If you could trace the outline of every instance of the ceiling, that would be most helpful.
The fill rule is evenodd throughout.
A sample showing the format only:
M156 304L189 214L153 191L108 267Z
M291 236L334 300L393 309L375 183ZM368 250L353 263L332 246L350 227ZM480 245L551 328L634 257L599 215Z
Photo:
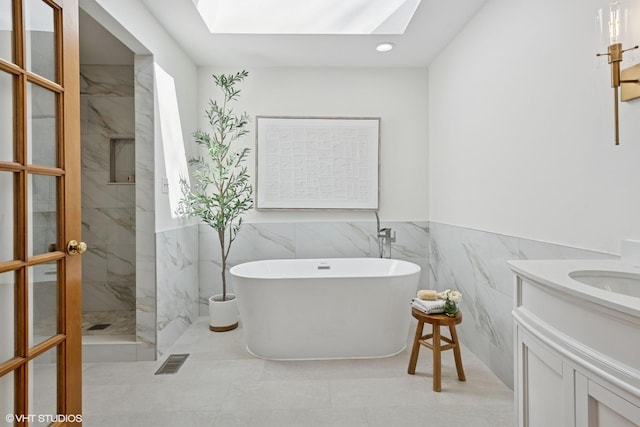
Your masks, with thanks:
M211 34L194 7L192 0L140 0L181 47L198 66L237 67L247 68L252 67L427 67L435 57L479 10L487 0L422 0L403 35L313 35ZM133 53L82 10L80 17L81 63L86 64L133 64ZM391 41L396 46L392 51L380 53L375 50L377 43Z
M309 35L211 34L197 12L192 0L140 0L198 66L283 67L427 67L435 57L479 10L487 0L422 0L404 35ZM393 51L381 53L375 50L375 45L387 41L395 43Z

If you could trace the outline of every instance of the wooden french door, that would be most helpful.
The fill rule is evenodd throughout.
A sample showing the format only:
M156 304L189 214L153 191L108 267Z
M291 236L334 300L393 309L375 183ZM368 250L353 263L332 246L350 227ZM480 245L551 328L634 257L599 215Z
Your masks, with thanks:
M81 240L80 169L79 51L78 42L78 0L0 0L0 409L1 425L80 425L81 417L81 256L85 244L69 244Z

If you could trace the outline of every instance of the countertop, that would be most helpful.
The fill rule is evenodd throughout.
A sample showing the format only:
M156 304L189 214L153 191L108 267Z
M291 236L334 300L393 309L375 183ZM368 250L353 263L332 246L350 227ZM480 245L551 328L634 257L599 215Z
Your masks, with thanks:
M598 271L640 275L640 267L624 263L618 260L604 260L583 259L579 260L520 260L508 261L509 266L515 273L522 277L566 293L574 297L581 298L640 318L640 298L617 293L584 284L570 277L569 273L577 271ZM640 286L640 279L638 285Z

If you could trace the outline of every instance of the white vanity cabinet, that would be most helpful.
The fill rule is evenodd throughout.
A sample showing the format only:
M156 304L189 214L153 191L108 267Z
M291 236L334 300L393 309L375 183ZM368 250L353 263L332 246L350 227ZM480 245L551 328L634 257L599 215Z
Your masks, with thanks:
M624 267L601 261L567 261L513 261L508 264L516 274L513 311L515 348L515 391L517 422L518 427L596 427L640 426L640 298L628 297L620 298L594 291L591 287L572 280L568 273L580 270L594 271Z

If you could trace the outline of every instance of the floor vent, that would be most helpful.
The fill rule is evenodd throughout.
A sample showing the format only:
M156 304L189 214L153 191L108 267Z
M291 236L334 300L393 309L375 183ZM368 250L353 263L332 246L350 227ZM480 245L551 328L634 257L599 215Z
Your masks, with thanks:
M99 330L103 330L107 328L112 325L109 323L103 323L99 324L95 324L88 328L88 330L92 331Z
M176 374L180 368L186 360L190 354L171 354L167 359L162 365L155 373L155 375Z

